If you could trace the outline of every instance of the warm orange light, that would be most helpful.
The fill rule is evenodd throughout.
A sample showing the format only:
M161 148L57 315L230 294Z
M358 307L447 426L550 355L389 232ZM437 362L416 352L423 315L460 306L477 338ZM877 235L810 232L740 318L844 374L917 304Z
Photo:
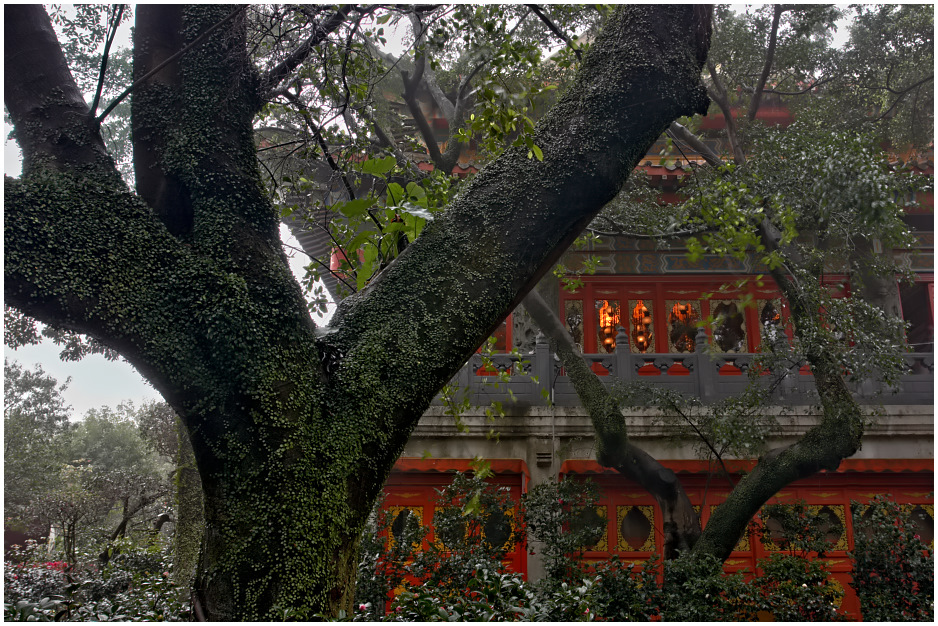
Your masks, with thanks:
M650 341L653 333L651 325L652 323L650 312L644 304L643 300L639 300L636 304L631 313L633 328L632 337L639 352L644 353L648 350Z
M602 343L607 352L612 352L615 348L615 340L616 328L619 324L620 317L618 306L612 304L607 300L603 300L602 305L598 311L599 323L599 330L603 338Z
M618 307L614 307L609 304L608 300L604 300L602 306L599 311L599 318L600 326L604 328L617 326L619 322L619 316Z

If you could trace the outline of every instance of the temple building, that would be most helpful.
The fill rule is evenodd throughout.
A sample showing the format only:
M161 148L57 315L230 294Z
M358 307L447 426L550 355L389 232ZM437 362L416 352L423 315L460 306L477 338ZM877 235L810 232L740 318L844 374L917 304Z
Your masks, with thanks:
M548 274L555 310L595 371L607 384L641 381L702 399L704 404L742 392L749 380L747 373L765 336L791 339L788 307L776 286L754 259L707 256L691 262L680 239L662 247L650 240L604 236L584 250L568 250L563 263L576 268L588 257L600 257L600 268L574 291L559 289L559 280ZM625 560L640 561L662 552L661 514L653 497L636 484L597 463L593 427L558 359L521 307L497 329L495 351L484 368L482 355L475 355L453 380L474 407L461 417L464 428L459 433L443 402L431 406L413 433L386 486L385 506L396 514L413 515L430 527L438 488L450 483L452 472L469 470L473 458L488 459L497 484L509 488L516 501L529 486L566 476L589 477L603 489L598 511L606 521L605 534L584 554L587 560L601 560L615 554ZM849 586L849 552L853 547L852 501L866 502L877 494L887 494L909 510L923 540L933 541L934 350L933 345L933 199L929 193L905 217L917 241L916 249L895 253L915 275L915 283L900 285L901 314L908 323L907 372L894 392L867 380L852 389L871 417L860 451L833 471L822 472L784 488L769 503L803 502L828 517L829 561L834 578L844 587L843 609L856 615L859 603ZM716 472L715 459L700 456L695 440L685 436L681 424L652 409L629 409L625 415L632 440L676 473L705 524L741 476L756 463L752 458L724 458L729 477ZM777 419L767 442L769 448L792 443L819 419L811 370L806 366L782 380L764 411ZM639 165L665 200L676 201L684 180L703 159L694 153L663 159L656 144ZM726 563L726 571L755 570L757 561L770 552L754 536L744 536ZM509 566L531 578L542 576L542 564L518 545L509 556ZM321 233L291 223L306 251L322 258L328 242ZM780 103L767 98L758 118L785 125L792 119ZM823 279L836 294L850 289L849 277L832 273ZM932 156L914 156L911 166L920 174L933 176ZM506 413L492 423L484 410L496 400ZM457 165L460 174L473 170L471 153ZM720 120L705 118L702 131L719 128ZM413 155L420 168L430 167L425 155ZM726 152L716 139L707 139L718 152ZM493 375L493 368L507 374L507 381Z

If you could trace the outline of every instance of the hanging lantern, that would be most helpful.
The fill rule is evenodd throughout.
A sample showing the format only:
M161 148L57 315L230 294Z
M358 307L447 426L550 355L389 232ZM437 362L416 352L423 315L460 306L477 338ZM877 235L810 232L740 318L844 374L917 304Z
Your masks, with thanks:
M643 300L639 300L636 304L631 313L631 319L633 326L632 338L638 351L641 353L647 352L650 346L652 335L652 318L649 309L645 305Z
M616 329L619 324L620 317L619 313L618 302L616 301L603 300L598 312L599 322L599 331L602 347L606 352L610 352L614 351L616 345L615 341Z

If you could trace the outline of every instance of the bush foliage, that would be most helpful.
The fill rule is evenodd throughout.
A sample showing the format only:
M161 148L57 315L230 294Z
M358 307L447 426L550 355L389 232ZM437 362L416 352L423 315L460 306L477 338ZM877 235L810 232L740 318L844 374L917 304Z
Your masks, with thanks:
M604 520L594 512L600 493L593 483L568 480L535 486L518 502L511 500L508 491L486 482L487 470L482 466L473 474L457 474L452 484L440 490L433 522L436 537L428 537L428 522L401 508L377 506L363 540L354 612L344 617L353 621L665 621L836 621L846 619L837 609L844 592L832 580L823 558L829 521L802 503L765 507L762 518L774 520L770 528L757 527L763 543L779 551L759 562L757 575L724 573L722 562L712 557L684 557L664 562L656 558L637 564L614 557L599 563L582 560L583 550L597 542ZM182 621L191 619L186 591L172 583L171 543L157 534L145 539L126 539L113 546L113 558L102 568L96 551L85 552L74 566L49 554L46 547L31 541L7 554L4 573L4 619L10 621ZM854 504L855 552L854 586L866 621L933 620L933 553L915 533L909 510L881 497L866 506ZM547 577L530 583L506 567L506 557L520 541L543 556Z
M4 567L4 621L186 621L192 618L188 609L188 596L184 590L172 584L170 577L172 566L169 543L165 541L141 542L126 540L120 546L121 550L104 567L100 567L96 554L84 554L79 560L83 565L70 565L63 561L49 561L45 547L29 541L26 546L16 548L8 555Z
M774 520L770 528L755 528L764 543L779 551L759 562L757 576L744 572L726 574L720 561L712 557L684 558L663 562L655 558L637 565L614 557L605 562L590 563L580 558L584 549L595 543L604 519L586 513L594 509L600 493L594 484L568 480L533 487L518 507L525 525L527 548L541 553L548 576L532 584L506 568L497 550L482 540L483 534L463 530L486 518L485 507L497 506L503 515L512 504L481 478L461 475L441 495L443 534L459 528L450 549L438 549L447 542L426 541L426 530L414 522L392 530L386 513L377 513L364 540L354 621L751 621L771 619L778 621L840 621L846 618L838 608L844 592L831 577L823 556L829 545L830 519L802 503L766 507L762 517ZM879 554L902 555L905 579L914 580L893 595L905 606L867 615L867 619L931 619L931 557L901 524L881 531L874 520L872 534L856 543L858 552L874 540ZM864 587L856 587L863 603ZM911 609L913 595L919 609ZM898 577L892 577L893 584L902 584ZM892 504L895 515L902 512Z
M857 593L865 621L934 621L934 551L923 542L910 518L910 510L878 495L868 506L852 503L855 549L851 555L854 563L852 586Z

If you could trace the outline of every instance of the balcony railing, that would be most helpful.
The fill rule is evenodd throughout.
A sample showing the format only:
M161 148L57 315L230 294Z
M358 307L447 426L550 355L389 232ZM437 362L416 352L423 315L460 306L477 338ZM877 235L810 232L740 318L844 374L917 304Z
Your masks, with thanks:
M748 371L756 355L750 354L714 354L708 350L708 339L703 331L697 332L695 353L684 354L634 354L629 351L627 337L620 329L615 352L607 354L588 354L583 357L599 372L607 372L599 378L606 384L640 382L673 390L708 403L741 393L749 383ZM474 355L452 381L464 393L468 391L471 404L481 406L497 401L516 406L536 406L540 405L575 406L580 404L572 383L543 336L538 336L533 354L518 356L504 354L491 356L492 367L509 376L507 382L499 380L492 371L480 372L483 364L481 355ZM934 353L910 353L905 356L909 371L901 377L898 389L888 389L873 379L848 384L860 403L868 404L918 405L934 403ZM780 381L773 393L773 403L781 405L814 405L818 400L813 377L807 368L797 368Z

